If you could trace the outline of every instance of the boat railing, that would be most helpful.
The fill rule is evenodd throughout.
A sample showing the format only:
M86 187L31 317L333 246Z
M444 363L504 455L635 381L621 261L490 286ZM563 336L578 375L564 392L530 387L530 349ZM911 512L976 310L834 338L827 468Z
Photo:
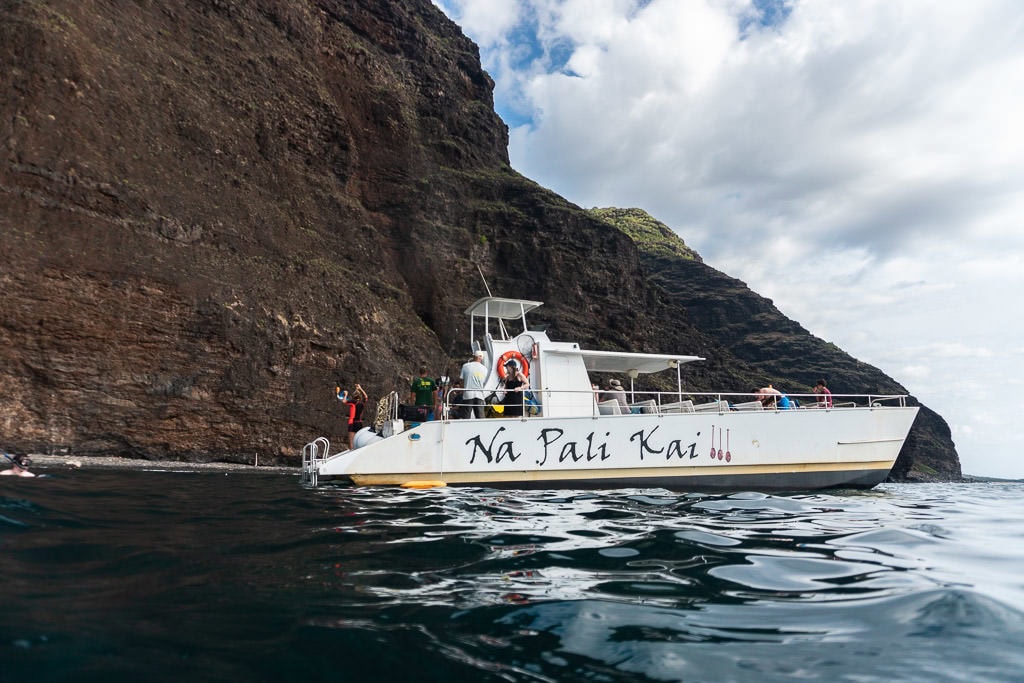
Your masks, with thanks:
M315 487L317 485L318 473L320 465L327 460L330 455L330 443L326 437L319 437L313 441L308 443L303 447L302 456L301 483Z
M375 432L380 432L385 422L398 419L399 415L400 398L397 391L393 391L383 397L378 401L376 413L371 424Z
M484 406L488 417L502 417L520 419L544 415L543 403L534 399L540 395L566 394L582 395L587 397L576 403L585 409L589 404L591 416L643 414L714 413L757 411L872 409L891 407L907 407L907 396L894 394L802 394L786 393L787 401L781 401L782 395L766 395L752 392L741 393L711 392L626 391L626 406L622 405L611 392L587 390L532 390L521 393L521 415L509 416L504 414L506 405L487 401ZM445 400L441 416L442 420L459 419L472 409L472 405L451 400L449 395Z

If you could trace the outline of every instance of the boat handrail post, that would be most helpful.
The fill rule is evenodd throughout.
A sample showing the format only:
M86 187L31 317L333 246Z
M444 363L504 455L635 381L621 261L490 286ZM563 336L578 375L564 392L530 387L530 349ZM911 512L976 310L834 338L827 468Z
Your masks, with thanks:
M670 366L674 366L677 371L677 401L682 401L681 367L682 364L678 362L678 359L669 361ZM660 402L660 395L659 397L659 404Z

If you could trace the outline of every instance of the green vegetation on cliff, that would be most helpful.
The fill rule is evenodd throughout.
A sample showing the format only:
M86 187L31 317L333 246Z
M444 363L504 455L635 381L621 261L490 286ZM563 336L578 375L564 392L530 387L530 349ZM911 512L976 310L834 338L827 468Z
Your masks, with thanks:
M635 243L638 249L644 256L670 259L677 258L689 260L702 261L701 257L693 250L685 244L684 240L665 225L641 209L593 208L588 211L593 216L608 223L624 233Z

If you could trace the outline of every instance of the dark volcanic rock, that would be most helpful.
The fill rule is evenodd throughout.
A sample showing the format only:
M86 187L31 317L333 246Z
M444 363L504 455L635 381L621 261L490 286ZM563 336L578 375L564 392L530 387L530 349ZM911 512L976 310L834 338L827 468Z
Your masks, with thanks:
M480 66L477 48L427 0L225 0L121 3L108 0L0 3L0 195L0 419L5 448L28 451L248 462L294 462L302 444L321 434L337 439L339 421L332 387L360 381L373 398L405 385L420 362L439 372L460 362L467 336L461 310L484 292L478 265L495 293L539 299L551 333L599 347L698 353L710 359L692 377L703 386L748 387L772 368L738 348L725 320L713 336L685 322L704 313L694 303L647 279L651 265L626 235L509 169L506 127L492 109L492 82Z

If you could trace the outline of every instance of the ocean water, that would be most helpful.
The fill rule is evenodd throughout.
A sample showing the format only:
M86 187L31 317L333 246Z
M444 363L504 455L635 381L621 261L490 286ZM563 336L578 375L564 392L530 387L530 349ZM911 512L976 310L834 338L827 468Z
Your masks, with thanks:
M659 490L521 492L474 489L302 488L297 474L109 471L55 471L44 479L0 479L0 682L85 681L655 681L1024 681L1024 484L882 485L872 490L780 495L746 492L728 495L682 494Z

